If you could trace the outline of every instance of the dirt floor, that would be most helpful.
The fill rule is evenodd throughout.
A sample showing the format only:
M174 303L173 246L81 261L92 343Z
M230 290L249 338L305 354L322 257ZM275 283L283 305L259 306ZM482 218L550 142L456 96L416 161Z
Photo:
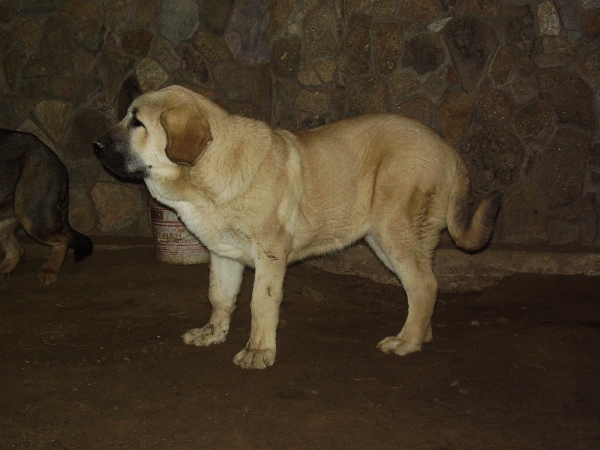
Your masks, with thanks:
M398 333L407 313L406 300L401 287L378 284L362 278L334 275L301 264L288 270L275 366L263 371L242 370L231 359L246 344L250 324L249 301L253 272L248 270L227 343L206 348L184 346L180 336L187 330L205 324L211 311L207 299L208 266L169 266L156 261L152 246L98 252L76 266L70 255L55 286L41 287L36 278L42 259L25 259L7 282L0 283L0 449L453 449L600 449L600 278L518 275L482 293L441 294L434 317L434 340L419 353L403 357L384 355L375 348L381 338Z

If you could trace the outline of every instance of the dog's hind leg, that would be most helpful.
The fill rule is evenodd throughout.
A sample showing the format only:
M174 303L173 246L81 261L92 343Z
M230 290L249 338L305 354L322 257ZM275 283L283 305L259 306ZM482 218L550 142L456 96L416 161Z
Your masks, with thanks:
M18 225L17 219L13 217L0 219L0 251L4 254L4 258L0 263L0 275L3 280L8 280L10 273L16 268L24 253L23 249L15 235L15 231Z
M29 204L25 207L16 207L15 211L20 224L29 235L37 241L41 243L52 247L52 252L46 263L42 266L38 274L38 278L41 284L46 286L53 283L57 280L59 272L68 252L71 235L62 225L58 212L53 210L50 205L38 205L40 209L36 213L31 209L35 206Z
M407 295L408 301L408 315L405 323L400 333L396 336L386 337L377 346L385 353L404 355L421 350L422 342L428 342L432 340L431 319L437 297L437 282L432 270L431 252L427 249L417 248L404 241L401 249L397 246L382 245L374 236L368 235L366 240L383 262L398 276Z

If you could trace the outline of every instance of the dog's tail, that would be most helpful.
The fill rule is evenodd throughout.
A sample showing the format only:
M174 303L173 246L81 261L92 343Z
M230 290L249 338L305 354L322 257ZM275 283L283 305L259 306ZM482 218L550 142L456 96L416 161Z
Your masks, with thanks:
M76 262L83 260L93 252L93 243L91 239L87 236L71 228L70 230L71 234L70 248L74 248L74 254Z
M68 231L70 235L69 248L73 249L76 262L78 262L84 259L92 253L94 248L92 240L87 236L73 229L70 224L68 218L69 212L69 202L68 183L65 187L65 191L60 206L60 218L64 230Z
M502 195L500 191L490 192L475 209L473 206L470 182L465 166L460 166L450 198L450 202L447 214L447 226L451 236L457 245L465 250L472 251L478 250L487 244L493 232L495 220L501 204Z

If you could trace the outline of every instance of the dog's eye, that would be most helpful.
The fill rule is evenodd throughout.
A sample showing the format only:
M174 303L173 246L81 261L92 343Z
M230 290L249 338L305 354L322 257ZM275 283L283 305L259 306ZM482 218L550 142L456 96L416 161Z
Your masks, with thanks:
M135 128L139 127L143 127L145 128L144 124L138 119L136 118L138 117L133 116L130 123L131 123L131 126Z

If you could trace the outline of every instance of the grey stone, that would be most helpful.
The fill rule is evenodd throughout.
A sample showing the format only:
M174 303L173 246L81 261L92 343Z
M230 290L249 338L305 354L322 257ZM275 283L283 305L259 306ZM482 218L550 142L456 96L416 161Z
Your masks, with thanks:
M600 39L600 8L589 11L585 14L584 21L584 27L585 31L584 38L586 43L593 43Z
M399 23L379 23L374 25L376 54L376 58L380 73L385 74L394 72L397 66L403 47L402 29Z
M408 95L419 90L421 87L421 83L419 78L411 69L401 69L391 76L388 84L388 88L390 99L394 102L401 100Z
M97 19L101 17L102 13L101 5L97 1L87 0L72 0L62 5L60 9L61 13L66 14L76 21L84 21L92 19Z
M354 15L356 13L363 11L370 6L370 0L346 0L345 2L347 15L350 16Z
M155 55L160 64L164 67L167 72L171 73L175 71L181 67L182 62L176 50L172 44L167 40L161 37L156 40Z
M586 130L593 131L599 128L593 101L594 93L578 74L578 73L571 69L545 69L537 72L536 77L540 85L540 88L544 96L552 103L560 124L572 124L577 125Z
M388 103L386 86L383 80L379 77L368 77L355 80L346 87L346 116L355 116L364 114L386 112L388 111Z
M16 12L26 15L40 15L45 14L47 15L58 12L59 2L52 0L20 0L19 2L15 2L13 7Z
M83 107L74 112L73 117L69 123L60 141L60 147L64 150L63 157L63 163L80 164L87 160L94 160L92 143L115 123L109 117L92 107ZM93 174L88 173L83 176L90 180L88 183L92 182Z
M534 60L538 67L545 68L551 67L566 66L575 58L577 52L573 46L568 40L555 36L542 36L542 52L534 57Z
M90 20L75 25L73 29L73 37L76 43L85 49L96 54L101 49L104 43L104 36L106 32L106 29L100 20Z
M504 188L520 176L521 167L525 156L525 149L517 138L507 130L490 127L475 130L458 149L468 167L475 194L484 194L494 190Z
M518 110L514 117L513 128L518 137L522 138L535 137L551 124L553 117L553 112L551 107L542 101L534 100Z
M17 87L20 75L27 60L27 52L22 45L17 45L12 49L4 59L4 70L6 81L13 89Z
M292 38L280 39L274 43L272 51L272 64L274 73L283 77L291 77L296 75L300 63L301 53L301 48L302 42L300 38L296 37L290 37Z
M39 51L41 52L64 53L72 51L74 45L71 31L72 23L72 19L62 16L57 17L50 17L46 22L41 40L40 39Z
M469 92L474 91L478 87L489 59L495 50L496 43L493 29L489 27L483 22L471 17L467 16L468 17L456 18L449 23L445 29L445 37L449 51L461 80L464 88Z
M216 33L220 34L224 31L227 19L233 4L233 0L204 0L204 19L209 29Z
M451 144L455 145L464 138L470 126L473 113L473 106L469 97L464 91L457 91L449 94L441 103L437 111L437 119L442 137Z
M142 28L135 28L124 32L122 36L122 42L123 48L126 52L134 54L134 55L143 56L147 55L153 38L153 34Z
M157 17L159 8L159 4L157 0L140 0L136 6L135 16L135 20L147 27L151 26L155 21Z
M437 10L437 2L433 0L405 0L402 5L398 14L404 26L410 29L416 29L424 26L434 18Z
M71 62L68 54L61 53L35 53L29 57L22 71L22 78L24 79L36 77L41 77L53 75L59 75L71 71Z
M111 101L115 98L117 94L123 79L132 68L132 62L122 54L117 51L105 46L100 54L100 70L105 86L108 101Z
M91 195L94 205L99 217L99 224L100 231L107 233L121 230L129 226L138 220L143 209L144 200L136 190L122 183L104 182L97 182L91 191Z
M564 28L569 31L581 31L581 21L580 16L578 12L574 7L570 6L561 6L559 11L560 17L562 23Z
M13 26L12 31L14 35L28 50L32 51L36 49L42 35L44 29L43 24L39 19L29 19Z
M232 59L233 55L223 39L214 33L206 30L201 30L194 36L193 43L194 47L209 61L222 61Z
M536 42L535 21L530 5L519 5L511 3L503 6L501 13L502 18L501 20L504 30L504 35L508 44L527 54L532 54Z
M17 95L12 95L0 94L0 128L16 129L26 120L29 114L29 106L25 98Z
M432 122L433 110L433 103L428 99L420 97L416 97L405 101L396 106L393 111L416 120L428 126L430 126Z
M204 85L208 84L210 80L210 73L207 62L203 56L192 46L187 44L182 46L182 64L185 77L194 83Z
M302 86L319 86L328 84L332 82L334 77L335 71L337 68L337 60L328 59L317 62L301 69L298 73L298 80Z
M193 0L165 0L162 4L162 13L159 19L161 34L171 42L175 44L188 39L192 37L199 25L199 8L197 3Z
M389 20L395 17L396 8L398 3L396 0L374 0L372 7L372 14L375 19L385 19Z
M480 121L484 124L500 124L506 122L510 117L513 109L513 105L510 99L503 91L489 87L484 87L478 92L476 100L477 114Z
M538 96L538 89L535 83L529 78L523 77L517 74L515 76L511 76L509 82L509 86L512 93L513 97L518 104L522 104L530 101Z
M224 33L224 39L236 60L249 64L261 64L270 61L269 45L267 37L267 32L269 21L269 0L235 0L232 7Z
M54 140L58 141L63 134L71 109L71 105L62 101L50 100L44 100L35 107L35 114L36 116L50 134Z
M296 3L295 0L280 0L271 2L270 18L269 31L271 36L277 36L286 22L287 22L291 15L294 9ZM222 0L211 0L216 2L220 2Z
M505 190L503 197L502 204L497 223L503 242L512 243L542 243L547 241L548 237L546 226L548 210L536 185L529 178L521 178Z
M153 91L161 87L168 79L168 74L160 64L159 62L154 59L146 57L140 60L136 66L135 70L138 81L143 92Z
M538 5L538 17L540 34L543 36L545 35L558 36L561 31L560 19L557 11L554 5L551 1L547 0Z
M371 40L370 36L371 24L371 17L367 15L357 15L351 18L348 26L348 30L344 45L343 62L344 60L343 72L344 80L356 75L367 74L371 73Z
M7 31L3 29L0 29L0 53L4 53L8 51L12 46L14 41L13 36Z
M436 102L442 97L449 88L450 84L443 78L434 73L427 80L423 85L423 90L425 91L429 98Z
M571 203L580 197L582 193L587 155L590 147L589 137L585 134L571 129L560 128L552 141L535 163L530 175L547 195L551 208Z
M115 32L119 32L126 28L134 8L135 0L103 0L104 13L104 21L108 28Z
M77 91L75 97L75 104L80 105L85 103L96 98L105 91L104 83L101 77L94 73L90 73L83 77L80 81L77 87Z
M498 84L502 85L507 82L511 71L517 60L517 56L513 50L509 47L500 47L496 52L491 64L489 72L489 76Z
M213 72L214 80L224 91L228 99L233 100L251 100L255 75L251 67L235 61L219 62L215 67Z
M313 90L301 89L297 96L295 104L296 108L307 113L318 114L325 114L329 112L329 96L327 92L322 90Z
M598 47L585 54L583 60L580 62L579 66L585 75L591 82L595 84L600 85L600 47Z
M427 32L423 32L408 40L405 45L405 49L403 59L403 67L412 67L418 75L422 75L436 70L442 66L446 60L446 48L441 37L435 34Z
M337 20L337 14L334 8L326 3L308 12L305 17L303 24L303 49L307 64L317 59L332 57L336 55L339 50L339 36Z

